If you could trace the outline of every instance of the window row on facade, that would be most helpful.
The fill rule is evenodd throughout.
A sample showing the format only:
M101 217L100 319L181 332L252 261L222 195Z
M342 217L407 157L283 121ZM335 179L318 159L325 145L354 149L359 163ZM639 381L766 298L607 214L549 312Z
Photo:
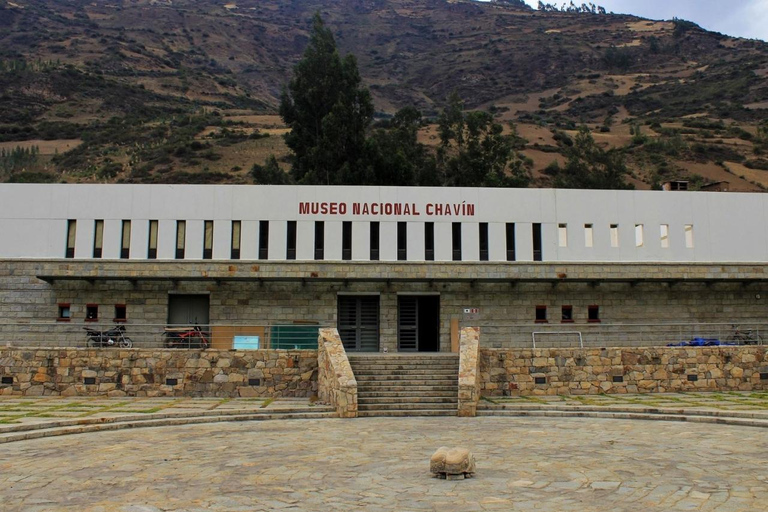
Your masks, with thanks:
M562 305L560 311L561 315L560 320L561 323L572 323L576 322L576 318L574 308L572 305ZM588 323L601 323L599 305L589 305L587 308L587 314L586 319ZM548 307L545 305L539 305L535 307L535 323L549 323L548 312Z
M84 322L97 322L101 319L99 315L99 305L97 304L90 303L85 305L84 314ZM72 307L70 303L58 303L58 314L57 321L62 322L69 322L72 318ZM118 323L127 321L127 306L124 304L114 304L114 316L112 321Z
M258 221L257 259L297 259L298 221ZM158 259L159 220L141 221L122 220L119 241L119 258L130 259L132 250L139 250L149 259ZM214 259L214 220L197 221L202 223L202 252L198 254L188 254L188 221L178 219L175 223L174 251L172 256L176 259ZM409 222L396 222L396 259L400 261L411 259L435 260L437 242L434 222L423 223L423 254L413 254L413 250L409 251ZM450 260L465 261L463 238L463 233L467 223L455 222L450 225ZM228 221L230 241L227 259L240 260L243 232L242 221ZM316 220L313 225L313 260L326 260L326 222ZM341 240L329 240L335 247L340 241L341 249L341 260L353 260L353 222L346 221L342 223ZM367 259L377 262L381 256L381 222L369 222L367 235L369 239ZM477 223L477 256L480 261L490 261L489 223ZM516 244L516 223L504 223L504 260L517 261ZM104 234L105 220L94 220L92 257L97 259L103 256L105 240ZM543 261L542 223L532 223L530 232L533 261ZM146 246L139 248L131 248L132 222L148 222ZM67 228L65 258L75 258L77 220L67 220ZM285 224L285 247L270 247L270 224ZM569 229L567 224L558 224L558 243L560 247L569 247ZM584 224L584 248L594 247L594 224ZM661 224L660 229L660 243L662 248L670 248L670 230L668 224ZM610 224L609 229L611 248L619 247L619 224ZM642 248L645 244L644 224L635 224L635 245ZM683 233L686 248L693 248L693 225L685 225ZM217 253L217 258L221 260L223 255ZM215 224L220 229L222 221ZM357 259L364 259L357 253Z
M670 248L670 224L659 224L659 241L660 247L666 249ZM646 243L646 226L643 224L634 224L635 247L644 247ZM558 226L558 243L559 247L569 247L569 225L561 222ZM589 223L583 225L584 243L584 247L591 248L594 246L594 233L595 229L593 224ZM683 226L682 236L683 236L686 248L690 249L694 248L693 228L693 224L687 224ZM619 224L610 224L609 229L611 248L618 248L620 243L619 230Z
M282 252L282 248L270 248L270 225L277 221L259 221L258 238L258 260L268 260L273 250ZM297 260L297 221L286 221L285 260ZM179 220L176 224L175 249L174 258L179 259L187 258L187 221ZM381 231L379 222L369 222L369 260L376 261L380 259ZM314 260L325 260L325 222L317 220L314 224ZM149 220L146 259L156 259L158 255L159 220ZM341 248L341 260L352 260L353 243L352 234L352 221L342 222ZM203 221L202 259L213 259L214 221ZM397 222L397 260L408 260L408 222ZM424 223L424 261L435 261L435 223ZM231 221L231 239L229 259L240 260L242 231L242 221ZM120 242L120 258L127 259L131 257L131 220L123 220L121 225ZM462 262L462 223L451 223L452 260ZM104 220L95 220L92 257L97 259L102 257L104 246ZM77 220L68 220L65 258L75 258ZM479 223L479 261L489 261L488 223ZM508 261L515 261L515 223L506 223L506 256ZM534 260L542 260L541 224L533 224Z

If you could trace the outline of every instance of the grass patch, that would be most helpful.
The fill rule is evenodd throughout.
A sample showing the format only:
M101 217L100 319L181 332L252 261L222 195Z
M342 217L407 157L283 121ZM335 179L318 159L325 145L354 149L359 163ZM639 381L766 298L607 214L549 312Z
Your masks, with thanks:
M268 398L261 406L261 408L266 408L275 401L275 398Z
M124 413L131 413L146 414L155 413L163 410L165 408L159 406L157 407L146 409L130 409L119 411L117 412Z

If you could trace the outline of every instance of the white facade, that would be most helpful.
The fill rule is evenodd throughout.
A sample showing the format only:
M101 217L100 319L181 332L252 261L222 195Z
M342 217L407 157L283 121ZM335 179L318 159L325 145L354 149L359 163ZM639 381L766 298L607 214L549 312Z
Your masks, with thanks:
M268 260L287 259L288 221L296 221L296 260L315 260L315 221L324 221L323 259L330 262L343 260L343 223L351 222L351 260L370 261L371 223L379 222L379 260L398 261L398 223L407 223L407 261L425 261L425 223L434 223L434 261L454 261L453 223L461 223L461 261L481 260L481 231L487 228L488 261L509 261L507 224L514 224L514 261L534 261L534 224L541 224L541 260L549 262L768 262L768 195L727 193L508 189L361 187L162 185L50 185L0 184L0 258L55 259L66 257L68 220L76 221L74 259L93 259L95 220L104 220L102 259L120 259L122 221L131 220L130 260L148 259L149 221L159 221L157 259L176 259L176 221L186 221L185 260L204 259L204 221L214 221L212 260L229 260L232 254L232 221L240 221L242 229L240 260L259 260L259 230L264 220L269 223Z

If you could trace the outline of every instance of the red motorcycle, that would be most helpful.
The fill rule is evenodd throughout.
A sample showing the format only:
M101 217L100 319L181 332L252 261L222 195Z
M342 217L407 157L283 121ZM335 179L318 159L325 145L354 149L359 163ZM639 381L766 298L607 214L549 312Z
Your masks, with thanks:
M166 328L163 334L165 335L164 346L167 348L198 348L205 349L209 348L210 344L205 332L197 325L193 327L175 328Z

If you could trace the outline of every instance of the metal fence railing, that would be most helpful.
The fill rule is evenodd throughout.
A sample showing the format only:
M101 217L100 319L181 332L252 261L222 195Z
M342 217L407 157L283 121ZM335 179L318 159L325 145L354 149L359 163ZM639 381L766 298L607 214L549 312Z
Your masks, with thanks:
M118 324L73 322L17 322L0 322L0 347L87 347L200 349L204 348L245 350L252 349L317 349L318 329L325 326L318 324L296 323L264 324L254 323L231 325L211 324L202 326L186 325L122 323Z
M480 340L482 346L490 348L533 348L624 347L664 346L673 345L683 346L744 345L762 345L768 342L768 323L744 323L740 324L722 323L693 323L613 324L600 323L590 324L493 324L487 325L481 322L471 322L472 326L480 327Z

